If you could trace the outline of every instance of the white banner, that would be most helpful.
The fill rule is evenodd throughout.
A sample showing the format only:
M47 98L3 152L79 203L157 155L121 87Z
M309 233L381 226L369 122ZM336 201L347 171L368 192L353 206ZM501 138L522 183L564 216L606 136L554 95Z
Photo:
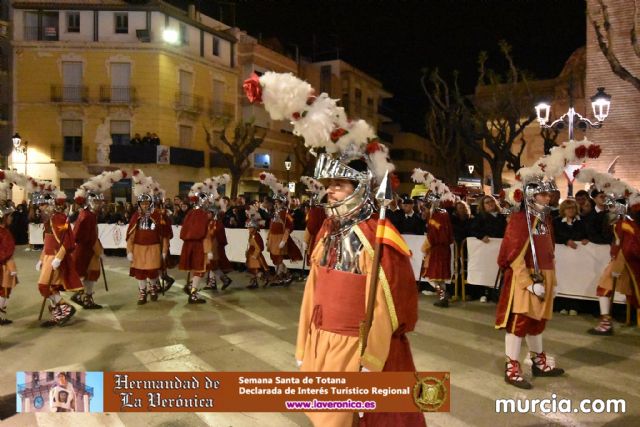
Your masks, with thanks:
M558 295L574 298L595 298L596 286L600 276L610 259L609 245L590 244L580 245L575 250L563 245L556 245L555 253L556 261L556 274L558 285ZM502 239L491 239L487 244L476 238L468 238L466 242L468 255L466 283L493 288L498 270L497 259ZM232 262L244 263L248 239L248 229L226 229L228 244L226 248L227 257ZM126 225L106 224L99 224L98 229L100 241L105 249L126 249ZM412 253L411 262L416 280L419 278L423 256L421 249L425 236L415 235L402 235ZM43 224L29 224L29 243L35 245L43 245ZM179 238L181 226L173 226L174 237L170 242L170 254L180 255L183 241ZM303 231L294 231L291 236L304 254ZM302 268L302 262L293 263L286 261L288 267L296 269ZM272 265L267 249L263 253L269 265ZM267 230L261 230L261 234L266 244ZM618 294L615 301L624 301L624 297ZM304 267L308 269L306 262Z
M565 245L555 245L556 276L557 282L557 295L573 298L588 299L595 299L597 283L601 275L610 259L610 246L589 243L585 245L578 244L577 248L573 249ZM489 244L475 238L468 238L466 242L468 254L467 271L467 283L475 285L484 286L493 288L498 270L497 259L502 239L490 239ZM624 296L616 294L615 302L621 302L625 300Z

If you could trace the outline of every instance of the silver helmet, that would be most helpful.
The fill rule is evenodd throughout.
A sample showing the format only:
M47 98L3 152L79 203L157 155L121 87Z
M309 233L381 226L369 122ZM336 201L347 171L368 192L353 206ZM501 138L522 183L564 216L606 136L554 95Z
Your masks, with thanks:
M155 205L155 197L154 197L150 194L146 193L142 193L137 196L137 203L139 208L142 209L141 206L142 203L147 202L149 203L149 206L148 213L152 213L154 209Z
M104 202L104 195L101 193L92 192L88 192L86 198L86 206L90 207L94 211L98 205L103 202Z
M1 220L15 212L15 209L11 206L3 206L1 207L0 208L0 220Z
M199 192L194 195L195 197L194 207L197 209L208 209L211 205L211 200L210 195L204 192Z
M544 180L540 177L533 178L524 183L524 194L526 207L534 212L541 214L547 213L549 209L548 205L537 202L535 196L542 193L547 193L555 191L558 191L557 187L554 180Z
M372 200L371 191L373 175L369 169L362 171L357 170L349 165L345 160L332 158L327 154L319 154L314 173L314 178L320 181L327 181L333 179L344 179L354 182L355 189L352 194L340 201L332 203L327 199L320 201L319 205L324 208L328 217L332 217L337 219L352 217L368 206L370 211L372 207Z

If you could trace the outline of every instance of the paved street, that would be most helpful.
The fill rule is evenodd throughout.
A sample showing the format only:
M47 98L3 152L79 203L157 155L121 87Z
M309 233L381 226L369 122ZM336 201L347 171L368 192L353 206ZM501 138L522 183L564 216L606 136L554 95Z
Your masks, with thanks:
M41 329L36 318L42 301L36 289L37 272L33 269L40 252L27 252L21 247L16 250L20 282L11 298L8 313L14 324L0 328L0 345L4 375L0 380L0 395L15 393L15 371L31 370L146 371L256 371L295 370L294 351L299 306L304 283L293 283L291 287L247 290L248 274L233 273L234 284L224 292L203 291L207 304L188 305L182 289L186 275L174 269L171 274L178 279L166 296L138 307L136 282L128 277L128 266L125 258L107 257L105 261L110 292L105 294L102 280L97 287L96 302L105 305L103 310L88 311L81 309L65 328ZM568 316L557 315L549 325L545 340L547 349L568 372L564 378L538 378L533 380L534 389L525 393L503 383L503 333L494 330L492 324L495 305L476 302L458 303L445 311L432 306L433 298L420 295L420 319L416 331L410 335L415 361L419 370L445 370L451 372L451 414L426 414L428 426L558 425L593 426L640 426L640 329L617 326L617 335L609 338L592 337L584 332L595 323L591 315ZM71 415L61 424L59 414L17 415L2 422L2 426L58 426L62 425L137 426L282 426L309 425L304 414L233 414L195 413L191 414L125 414ZM539 414L513 415L495 414L495 398L551 398L552 393L577 403L582 399L626 399L627 414Z

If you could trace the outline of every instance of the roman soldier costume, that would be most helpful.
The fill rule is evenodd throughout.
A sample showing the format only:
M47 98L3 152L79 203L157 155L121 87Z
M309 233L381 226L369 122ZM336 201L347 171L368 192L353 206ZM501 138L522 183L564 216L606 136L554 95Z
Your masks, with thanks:
M259 226L260 216L254 207L250 207L249 211L247 227L249 232L246 254L246 266L248 271L252 276L250 283L247 287L249 289L254 289L258 288L258 280L263 280L263 286L267 287L268 283L266 276L269 270L269 268L263 253L265 246L261 235Z
M451 280L451 245L454 241L453 230L448 212L440 206L445 204L454 205L456 197L443 182L437 179L430 173L417 168L413 172L412 178L414 182L425 185L428 190L425 201L431 210L427 226L427 234L422 249L424 256L421 277L425 277L434 287L438 293L439 299L433 305L446 308L449 304L449 295L445 284Z
M271 188L274 193L274 202L275 212L270 222L267 240L267 247L272 261L275 266L275 270L276 274L275 281L271 283L272 286L287 285L293 280L284 263L284 260L298 261L302 260L302 255L299 249L291 237L291 233L293 230L293 219L287 210L289 193L287 188L277 180L273 174L264 172L259 175L261 183Z
M133 174L134 184L134 193L138 203L138 209L132 216L127 231L127 257L131 264L130 276L137 278L139 290L138 305L147 304L147 294L152 301L157 301L160 288L158 281L163 262L166 258L169 248L169 237L166 233L166 225L161 214L153 208L164 198L164 192L151 177L146 177L141 170L134 170Z
M72 254L75 248L75 243L72 230L68 220L68 216L64 213L66 196L61 192L54 193L50 192L39 193L36 203L45 206L44 237L44 246L36 268L40 273L38 284L41 295L49 300L50 304L51 319L42 323L42 327L63 326L75 313L76 309L61 298L60 291L66 291L76 292L82 290L82 283L75 269Z
M101 260L103 249L98 234L98 222L96 212L100 207L104 200L103 192L108 190L115 183L126 177L126 173L122 171L105 172L85 182L75 193L74 200L81 209L74 224L73 233L76 246L73 255L74 266L83 283L83 291L77 293L72 297L72 301L76 302L86 309L101 309L101 305L95 303L94 299L95 285L101 274Z
M332 200L330 195L322 205L327 216L310 259L311 270L305 288L301 310L295 358L303 371L356 372L360 370L379 371L414 371L415 367L406 334L414 328L417 318L417 296L408 250L401 236L388 222L379 266L373 266L373 250L378 222L375 205L371 196L372 185L394 169L388 160L388 149L378 142L373 129L363 120L348 122L342 108L325 93L314 97L311 86L292 75L268 72L260 77L254 76L243 85L251 100L263 99L265 108L273 119L292 118L295 133L303 137L307 146L325 149L329 154L319 154L314 177L325 184L349 180L355 191L342 200ZM424 415L417 413L365 413L359 420L361 425L425 426ZM316 426L352 426L354 414L346 412L334 413L306 413ZM371 279L374 271L379 271L373 317L366 345L360 332L360 325L366 318L368 292L372 288Z
M7 172L0 170L0 326L12 323L7 317L7 310L8 300L12 290L17 284L17 271L16 264L13 258L15 247L15 242L12 234L8 228L11 224L14 210L11 206L7 205L7 196L12 186L11 180L13 172L8 172L9 176L7 176Z
M554 258L554 243L547 203L550 197L549 193L557 190L553 178L561 174L567 164L582 161L586 156L599 156L599 147L585 140L580 142L570 141L553 149L550 154L539 159L533 166L519 169L517 175L520 185L513 186L509 194L513 205L521 209L517 212L512 213L499 251L498 263L504 274L504 281L497 307L495 327L506 331L505 340L506 359L504 381L519 388L528 389L532 386L522 375L519 359L522 339L526 339L532 364L532 374L537 377L551 377L563 375L565 370L556 367L553 358L547 356L543 348L542 333L552 316L554 292L556 284Z
M581 182L590 183L599 191L604 191L606 195L607 218L613 229L614 241L611 247L611 260L603 272L596 290L600 308L600 320L598 325L587 332L594 335L613 335L613 327L611 313L611 306L614 294L618 292L625 295L628 304L638 309L640 299L640 227L633 217L627 215L627 211L636 216L636 221L640 210L640 193L624 181L617 179L609 173L601 173L591 169L584 168L578 171L576 179Z

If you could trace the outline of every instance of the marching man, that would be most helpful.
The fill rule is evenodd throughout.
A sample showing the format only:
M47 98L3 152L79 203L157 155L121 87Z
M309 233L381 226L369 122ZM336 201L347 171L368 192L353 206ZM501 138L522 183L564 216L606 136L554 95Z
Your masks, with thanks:
M322 182L327 190L327 197L323 206L328 218L320 232L310 261L311 269L305 288L301 309L296 350L296 359L302 371L321 372L395 371L415 371L409 343L405 334L413 329L417 320L417 296L409 251L403 239L388 221L378 221L372 196L372 187L379 184L386 204L391 192L387 185L387 174L395 169L388 159L388 149L378 142L372 128L364 120L348 121L343 109L325 93L316 97L310 85L292 75L269 72L260 77L254 75L243 84L250 101L264 100L264 106L273 119L293 118L294 132L303 137L308 147L326 149L335 155L319 154L314 177ZM316 413L306 413L315 426L352 426L358 419L361 425L380 426L425 426L424 416L420 413ZM380 265L373 265L375 250L381 250ZM382 233L381 240L375 239L378 233Z
M586 156L595 157L599 154L599 147L584 140L567 142L551 150L550 154L542 157L533 166L519 169L516 176L522 186L515 186L509 196L514 205L521 208L518 212L512 213L500 249L498 260L499 267L504 270L504 281L497 307L495 328L505 330L505 350L506 356L504 381L521 389L529 389L533 386L523 377L519 361L522 339L526 339L532 364L532 374L536 377L552 377L564 375L564 370L555 366L555 361L544 352L542 334L552 315L556 282L554 254L555 247L548 208L552 191L557 190L553 178L562 174L566 164L581 162Z
M49 310L52 316L50 320L41 324L42 327L63 326L76 312L75 308L63 300L60 291L81 291L82 283L73 265L72 253L75 247L73 232L64 211L66 197L64 193L43 192L39 194L37 201L38 205L45 205L45 216L49 218L44 222L44 247L36 267L40 272L38 283L40 294L50 302Z
M258 280L263 280L263 287L267 287L268 283L266 276L269 270L268 265L263 255L264 247L264 243L260 233L260 225L259 227L260 216L255 207L251 206L249 210L247 226L249 233L248 240L248 244L246 252L246 266L248 271L252 276L250 283L246 289L254 289L258 288Z
M601 173L592 169L584 168L577 173L576 179L580 182L591 183L599 191L607 191L605 205L608 210L608 220L612 224L614 236L614 242L611 247L611 259L600 278L596 291L600 307L600 319L598 325L587 332L593 335L614 335L611 313L611 306L615 291L625 295L628 303L635 308L639 308L640 294L640 227L637 220L640 216L640 194L631 186L607 173ZM623 202L625 198L635 219L627 215L627 206Z
M217 289L215 278L219 279L223 284L221 289L224 290L231 284L232 279L228 277L227 273L233 270L232 266L226 255L225 248L228 244L223 220L224 216L225 206L224 208L225 201L221 198L213 203L211 214L212 216L208 228L207 238L209 241L211 257L207 268L214 273L212 289ZM214 200L218 199L217 192L214 195ZM223 207L214 206L217 202Z
M164 192L151 177L146 177L141 170L134 170L133 174L134 186L134 194L137 198L138 210L132 215L127 232L127 257L131 264L130 276L137 278L139 290L138 305L147 304L147 294L152 301L157 301L160 288L158 280L162 263L166 258L169 248L169 238L166 234L161 215L154 209L156 201L163 198Z
M77 401L75 392L73 386L68 382L68 378L64 372L60 372L57 376L58 383L50 389L49 396L49 403L51 412L77 412Z
M440 203L454 203L456 199L445 184L438 180L430 173L416 167L412 176L413 181L424 185L430 190L426 197L426 202L432 206L427 226L427 235L422 248L425 256L421 276L426 278L437 290L439 298L433 305L445 308L449 306L449 294L446 288L446 282L451 281L451 245L453 241L453 230L448 212L440 207Z
M317 241L317 235L322 226L326 217L324 210L319 204L321 203L326 194L326 190L320 182L311 177L302 176L300 181L308 187L308 191L312 193L309 210L306 220L306 225L304 237L304 241L306 246L306 251L305 256L308 260Z
M272 286L288 285L293 280L286 267L284 260L288 259L293 262L302 260L302 254L290 235L293 230L293 220L287 209L288 194L288 190L277 180L273 174L263 172L259 176L261 183L269 187L274 193L274 204L275 212L271 220L267 240L267 245L276 273L275 282L271 283Z
M0 169L0 326L13 323L7 317L6 311L9 298L12 290L17 284L17 271L15 262L13 258L15 247L15 242L11 232L8 228L12 222L12 217L14 210L12 207L5 205L6 201L6 197L11 188L11 177L6 175L7 173L11 175L14 172L6 172Z
M74 200L81 208L73 229L74 239L76 246L73 256L75 268L83 283L84 291L73 295L72 300L86 309L101 309L101 305L95 303L93 298L95 285L100 276L101 258L104 250L98 237L97 210L102 206L104 198L102 193L110 188L116 182L127 176L122 170L114 172L105 172L85 182L75 193Z

